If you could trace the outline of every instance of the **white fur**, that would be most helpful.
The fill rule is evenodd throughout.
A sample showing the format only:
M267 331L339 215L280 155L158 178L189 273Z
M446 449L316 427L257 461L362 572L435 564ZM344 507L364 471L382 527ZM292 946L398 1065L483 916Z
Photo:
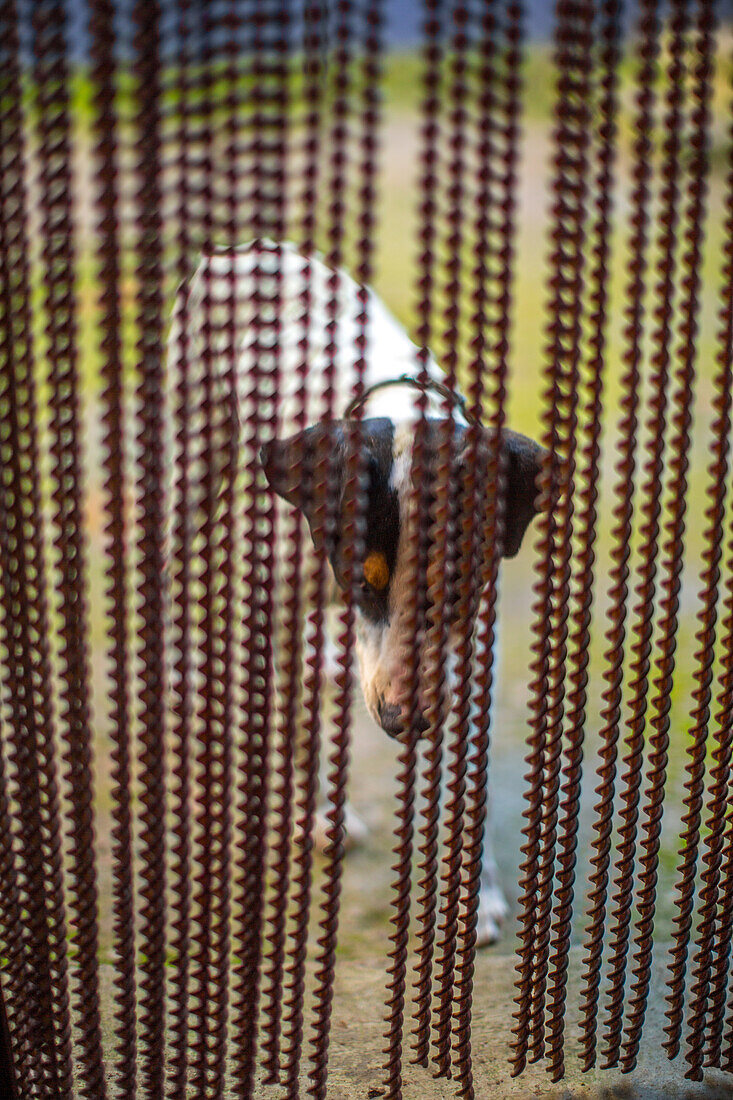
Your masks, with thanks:
M271 399L274 391L265 383L257 394L252 391L257 362L262 376L274 378L277 370L277 433L285 437L297 431L302 404L300 368L306 355L308 368L305 396L308 424L325 416L330 342L336 342L333 354L333 397L328 415L341 418L354 394L357 377L357 341L363 330L362 312L366 312L366 343L363 387L403 375L416 376L419 351L372 290L362 291L346 272L339 272L334 286L334 272L318 257L305 258L292 244L263 241L203 256L193 276L177 297L169 342L169 361L174 371L183 347L182 326L185 317L189 356L203 353L205 320L212 329L209 339L214 369L226 374L232 331L237 349L237 396L242 422L246 422L252 403ZM370 396L367 415L388 417L397 423L416 417L418 390L406 386L388 388ZM425 366L432 379L439 381L444 377L431 355ZM428 408L430 415L440 415L439 399L429 393ZM311 304L306 308L304 294L307 288ZM334 311L335 331L328 328Z

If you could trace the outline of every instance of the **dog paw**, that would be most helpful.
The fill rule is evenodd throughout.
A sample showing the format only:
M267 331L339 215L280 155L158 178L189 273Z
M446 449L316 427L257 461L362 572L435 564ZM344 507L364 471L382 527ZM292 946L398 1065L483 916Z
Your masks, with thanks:
M488 946L497 942L501 935L501 927L509 912L507 903L500 888L496 886L481 887L479 894L479 900L477 916L476 943L477 948Z
M363 844L368 840L370 831L368 826L364 820L357 814L348 803L345 808L345 816L344 823L346 835L346 846L348 850Z
M347 804L344 810L344 850L348 852L364 844L369 836L369 828L360 816ZM314 845L317 851L323 852L328 845L328 831L330 827L329 820L324 809L315 814L313 834Z

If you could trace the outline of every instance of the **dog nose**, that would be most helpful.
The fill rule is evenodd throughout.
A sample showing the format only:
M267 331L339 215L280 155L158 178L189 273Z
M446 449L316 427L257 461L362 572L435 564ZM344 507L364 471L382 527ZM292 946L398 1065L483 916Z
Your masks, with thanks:
M405 723L402 708L395 704L388 703L383 699L378 702L378 713L380 724L386 733L392 738L399 739L405 732ZM423 714L419 713L416 719L416 727L418 735L424 735L430 726Z
M395 704L387 703L384 699L380 699L377 707L380 725L389 736L393 738L399 738L403 731L402 708Z

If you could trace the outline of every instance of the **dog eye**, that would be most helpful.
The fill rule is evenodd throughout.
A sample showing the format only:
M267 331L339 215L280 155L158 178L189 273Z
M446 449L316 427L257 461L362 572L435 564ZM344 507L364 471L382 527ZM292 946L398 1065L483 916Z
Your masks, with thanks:
M378 551L371 551L366 557L363 564L363 572L364 580L369 587L375 590L380 591L387 587L389 580L389 568L384 554Z

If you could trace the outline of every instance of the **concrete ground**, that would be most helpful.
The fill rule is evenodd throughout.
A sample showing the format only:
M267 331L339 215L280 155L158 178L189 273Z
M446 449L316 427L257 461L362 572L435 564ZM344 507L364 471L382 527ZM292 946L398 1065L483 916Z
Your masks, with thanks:
M617 1071L580 1072L577 1056L578 1029L573 1013L567 1023L567 1071L565 1081L554 1085L542 1065L529 1066L520 1077L512 1079L508 1059L515 991L513 960L504 949L482 952L477 961L473 1026L473 1055L476 1100L500 1100L541 1098L551 1100L633 1100L722 1100L733 1096L733 1077L717 1071L706 1071L703 1083L685 1081L683 1059L670 1063L661 1050L663 994L661 976L657 968L648 1018L643 1055L637 1069L627 1076ZM380 1011L385 975L374 965L351 963L342 967L336 1001L329 1079L329 1095L340 1100L356 1100L379 1095L384 1042ZM408 1050L404 1070L403 1100L450 1100L457 1095L456 1085L449 1080L432 1078L430 1070L409 1064ZM580 950L574 949L571 959L570 1003L577 999ZM262 1099L277 1095L277 1090L262 1090Z
M622 1100L653 1100L733 1097L733 1076L709 1070L700 1084L684 1080L684 1053L672 1064L662 1049L664 1014L666 943L656 942L652 987L638 1068L631 1074L604 1070L581 1073L578 1057L578 1004L583 947L578 935L570 957L566 1035L566 1078L553 1085L543 1063L529 1066L520 1077L512 1079L510 1063L515 986L516 865L521 825L522 783L510 779L520 773L522 744L514 742L495 749L494 787L495 847L512 912L501 943L477 952L472 1035L476 1100L522 1098ZM337 1100L354 1100L377 1096L383 1082L385 994L390 899L390 773L382 771L386 757L395 751L364 721L357 724L353 765L354 804L373 825L368 844L348 855L344 875L329 1076L329 1096ZM403 1074L405 1100L447 1100L457 1095L456 1085L449 1080L433 1078L430 1070L410 1064L408 1019ZM278 1089L262 1089L262 1099L278 1097ZM502 834L507 822L514 832L507 838ZM510 716L511 706L500 712Z

